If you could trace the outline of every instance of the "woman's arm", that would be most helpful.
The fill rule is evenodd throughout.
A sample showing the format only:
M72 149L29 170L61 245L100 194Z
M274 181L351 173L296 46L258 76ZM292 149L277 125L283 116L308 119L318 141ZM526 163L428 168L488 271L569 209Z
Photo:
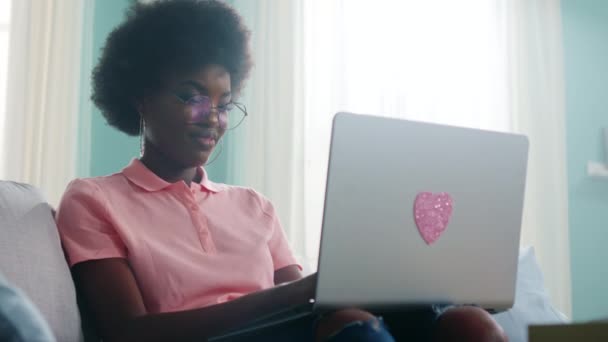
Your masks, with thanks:
M247 295L229 302L198 309L170 313L148 314L134 276L126 260L117 258L81 262L73 268L75 280L96 322L98 332L104 340L109 342L122 341L203 341L207 338L226 332L260 316L291 305L306 303L314 294L316 275L302 278L298 270L288 267L277 271L276 276L285 278L279 280L288 280L301 279L285 285Z
M302 273L301 275L300 268L296 265L291 265L283 268L279 269L274 272L274 285L278 285L298 280L302 278Z

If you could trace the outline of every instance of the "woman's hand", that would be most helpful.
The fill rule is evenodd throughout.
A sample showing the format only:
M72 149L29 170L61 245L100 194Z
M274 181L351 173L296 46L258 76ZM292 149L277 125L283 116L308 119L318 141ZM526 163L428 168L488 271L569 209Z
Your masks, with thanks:
M275 270L274 275L274 285L280 285L285 283L289 283L303 278L301 271L299 266L294 264Z

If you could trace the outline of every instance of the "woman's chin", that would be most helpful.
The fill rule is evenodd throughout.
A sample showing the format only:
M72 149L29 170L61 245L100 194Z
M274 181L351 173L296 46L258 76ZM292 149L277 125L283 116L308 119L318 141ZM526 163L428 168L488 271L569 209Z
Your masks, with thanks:
M187 165L193 167L197 167L201 166L203 167L210 162L217 158L220 151L213 151L216 149L191 149L187 151L188 152L183 154L177 159L182 161L183 165ZM181 151L186 152L186 150Z
M213 153L213 149L206 151L200 151L197 156L196 161L196 166L204 166L208 163L212 161L217 156Z

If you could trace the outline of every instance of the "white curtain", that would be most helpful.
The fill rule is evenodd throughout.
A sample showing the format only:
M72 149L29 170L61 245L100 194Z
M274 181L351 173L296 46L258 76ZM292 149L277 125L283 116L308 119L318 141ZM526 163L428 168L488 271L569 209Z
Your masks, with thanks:
M255 66L241 101L247 105L249 115L243 124L234 132L230 132L227 138L229 146L228 178L235 183L249 186L261 192L271 199L281 219L293 248L301 258L306 257L304 253L307 241L308 221L305 216L304 205L304 162L302 158L305 145L303 128L305 118L303 114L302 97L304 83L302 71L303 58L302 49L302 1L287 1L265 0L254 1L237 0L232 2L244 17L252 33L252 43L254 54Z
M565 117L565 93L560 0L502 0L503 5L499 14L504 24L505 47L508 55L509 93L509 106L514 130L528 135L530 142L530 151L522 236L522 243L534 246L545 280L545 284L556 307L571 318L571 283L569 241Z
M230 179L262 191L276 204L295 251L314 264L318 252L331 122L334 113L343 110L503 131L515 131L527 134L531 141L530 162L522 238L522 245L535 245L552 299L561 311L570 314L570 287L564 120L564 96L559 0L481 0L373 1L354 0L256 1L234 1L236 7L245 15L254 34L253 47L257 64L244 99L251 113L245 128L233 137L237 151L232 153L231 170L237 170Z
M350 0L346 1L306 1L305 12L305 112L307 126L303 127L305 133L306 187L306 217L310 219L310 225L306 227L309 239L306 252L309 256L317 256L332 114L340 110L388 116L505 131L509 129L506 84L506 59L499 47L497 27L493 16L496 4L486 0L450 1L439 0L419 1L376 0L372 6L368 1Z
M83 2L79 0L21 0L13 2L11 17L6 115L3 130L0 135L3 140L0 158L0 178L28 183L40 187L52 205L57 204L68 182L74 178L76 168L77 134L76 128L80 95L81 36L83 29Z

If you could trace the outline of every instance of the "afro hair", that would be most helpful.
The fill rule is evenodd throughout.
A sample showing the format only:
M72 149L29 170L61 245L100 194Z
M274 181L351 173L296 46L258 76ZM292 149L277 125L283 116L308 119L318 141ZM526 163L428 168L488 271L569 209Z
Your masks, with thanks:
M213 63L223 66L230 73L232 92L238 95L252 67L252 62L249 45L250 33L239 14L225 3L215 0L160 0L149 3L134 2L127 12L124 22L110 33L107 39L100 59L92 74L92 83L93 93L91 98L107 120L108 124L129 135L139 135L140 116L135 105L137 100L162 88L169 74L176 72L193 70Z

